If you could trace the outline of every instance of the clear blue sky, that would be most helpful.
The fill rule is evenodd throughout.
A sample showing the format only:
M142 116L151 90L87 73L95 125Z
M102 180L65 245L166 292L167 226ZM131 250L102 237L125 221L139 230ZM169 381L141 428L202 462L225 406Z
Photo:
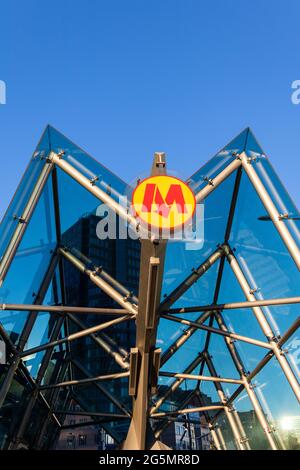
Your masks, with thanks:
M0 139L1 181L0 216L6 207L45 125L51 123L128 182L149 169L153 152L158 149L168 152L168 166L186 178L245 126L251 126L299 207L300 107L291 104L291 82L300 78L299 29L300 1L244 0L71 0L25 0L3 0L1 4L0 51L0 79L7 83L7 105L0 105Z

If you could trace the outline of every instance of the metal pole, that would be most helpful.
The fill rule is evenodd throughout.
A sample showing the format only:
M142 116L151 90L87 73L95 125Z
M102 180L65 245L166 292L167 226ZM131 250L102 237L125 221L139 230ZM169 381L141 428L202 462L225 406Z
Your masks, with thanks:
M203 200L213 191L228 177L237 169L239 168L241 164L241 160L239 156L237 156L235 160L234 160L223 169L215 178L211 179L207 185L196 194L195 199L196 197L196 202L199 203Z
M189 320L187 320L173 316L163 314L161 317L169 320L175 322L183 324L190 325L197 329L199 329L220 335L226 337L245 342L268 349L272 349L271 348L270 344L262 341L247 337L233 333L228 331L224 331L216 328L205 325L200 324Z
M129 376L129 372L124 372L122 373L116 373L104 375L101 375L89 378L77 380L73 380L42 386L39 387L39 391L43 390L68 387L75 385L76 386L84 385L88 383L101 381L117 379L127 377Z
M210 416L208 412L203 410L203 414L208 425L208 427L215 445L216 450L222 450L221 442L220 441L218 435L216 431L216 425L212 424ZM198 399L200 406L205 406L205 403L202 397L201 391L197 389L195 393Z
M220 304L214 304L199 306L190 307L186 307L167 309L163 310L162 313L176 314L183 313L206 312L210 312L218 310L229 310L236 309L251 308L254 306L272 306L277 305L296 304L300 303L300 297L289 297L285 298L271 299L266 299L251 301L240 302L236 302Z
M46 305L28 304L0 304L0 310L7 311L30 311L45 312L57 314L65 313L84 314L89 314L112 315L124 315L128 316L128 311L125 309L101 308L86 307L64 306L57 305L53 306Z
M240 155L243 167L254 187L278 232L287 248L291 256L295 262L300 271L300 253L299 248L286 225L284 220L281 215L278 211L266 189L255 170L252 163L252 159L247 157L248 156L244 153Z
M208 381L215 382L227 383L236 384L241 384L244 382L243 381L239 379L235 379L220 377L205 376L201 375L188 374L184 374L173 372L163 372L162 370L159 374L160 376L169 377L180 378L192 380Z
M151 448L154 440L154 436L148 420L149 403L149 399L154 390L153 381L156 382L158 372L155 368L154 359L154 353L156 346L156 338L159 319L159 309L166 245L166 240L145 239L141 239L141 249L139 283L139 301L138 314L136 320L136 347L135 349L138 359L136 366L136 381L135 392L133 398L133 405L132 418L128 432L122 448L126 450ZM151 173L152 176L166 175L166 162L164 153L155 153Z
M220 427L221 426L217 426L216 428L216 432L220 441L222 446L222 450L227 450L227 447L224 439L223 434Z
M187 408L182 410L178 410L170 412L164 412L150 414L151 418L159 418L169 416L179 415L205 411L212 410L217 410L226 408L226 405L208 405L208 406L189 408Z
M283 334L281 338L279 339L278 344L279 347L286 343L291 336L295 333L300 326L300 316L299 316L287 331Z
M114 351L110 344L109 345L110 339L106 340L92 333L93 334L89 334L90 338L100 347L108 354L115 359L116 362L124 369L128 370L129 368L129 364L127 360L129 354L124 351ZM71 314L68 315L68 316L72 322L79 326L83 331L85 329L85 325L75 316Z
M67 246L66 249L71 252L74 256L85 264L90 267L93 266L93 270L97 271L98 274L101 274L101 277L111 285L118 291L124 296L122 297L130 298L132 302L138 305L138 298L135 296L125 287L118 281L109 274L101 267L94 265L93 261L85 255L75 248Z

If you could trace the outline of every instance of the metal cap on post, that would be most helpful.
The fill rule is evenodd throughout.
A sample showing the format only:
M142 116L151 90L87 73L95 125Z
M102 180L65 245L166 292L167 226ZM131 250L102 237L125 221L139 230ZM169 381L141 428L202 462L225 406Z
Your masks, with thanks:
M157 170L165 169L166 165L166 156L165 152L155 152L154 155L152 168L151 175L154 176L160 174L160 173L165 174L166 174L165 171L159 171Z

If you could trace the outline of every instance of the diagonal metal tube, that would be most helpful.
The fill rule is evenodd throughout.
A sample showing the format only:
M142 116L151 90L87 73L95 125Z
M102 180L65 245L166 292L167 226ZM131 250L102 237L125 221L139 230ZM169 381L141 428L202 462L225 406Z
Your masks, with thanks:
M104 375L101 375L89 378L77 380L73 380L51 384L39 387L39 390L46 390L51 389L68 387L73 386L77 386L84 385L88 383L108 380L112 380L127 377L129 376L129 372L124 372L120 373L116 373Z
M227 178L236 170L240 167L241 163L242 163L240 158L238 155L238 157L225 167L215 178L211 179L209 183L195 195L196 201L198 204L202 201L212 192Z
M136 305L132 303L123 296L105 280L101 278L101 276L89 269L84 263L74 256L71 252L64 248L60 248L59 251L64 257L83 273L89 277L91 281L101 289L114 300L123 308L127 310L131 315L136 315L138 310Z
M139 222L134 216L130 214L127 207L124 207L118 203L110 196L104 191L97 186L93 184L93 182L86 177L79 171L71 165L65 160L62 159L59 155L54 152L51 152L49 158L50 162L51 161L65 172L97 198L105 204L110 208L123 219L129 223L137 232L142 232Z
M231 310L236 309L251 308L255 306L261 307L264 306L285 305L288 304L300 304L300 297L296 296L297 297L276 298L272 299L265 299L252 301L236 302L220 304L214 304L198 306L167 309L161 312L163 313L178 314L184 313L205 312L207 311L210 312L217 310Z
M96 336L94 333L88 334L92 340L108 354L115 359L116 362L124 369L129 370L129 364L127 360L129 354L124 351L126 350L121 350L115 351L111 345L110 337L108 341L100 336ZM69 314L68 316L72 322L79 326L84 332L85 326L75 315Z
M165 401L169 396L177 390L179 386L183 383L185 379L183 378L177 378L166 391L163 396L161 396L151 408L149 414L151 415L156 412L156 411ZM184 371L184 374L188 374L194 370L203 360L203 358L202 354L199 354L189 365Z
M29 304L0 304L0 310L5 311L32 311L52 313L58 314L62 313L63 314L67 313L82 314L118 315L128 315L128 311L125 309L99 308L87 307L63 306L57 305L51 306L47 305Z
M235 384L243 384L243 381L239 379L235 379L220 377L208 376L200 375L188 374L172 372L167 372L161 371L159 374L160 376L177 378L181 378L190 380L205 381L217 382Z

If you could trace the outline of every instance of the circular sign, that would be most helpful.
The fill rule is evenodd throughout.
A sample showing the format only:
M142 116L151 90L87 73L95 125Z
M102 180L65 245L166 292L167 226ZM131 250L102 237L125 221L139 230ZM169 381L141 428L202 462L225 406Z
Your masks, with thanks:
M166 176L161 175L150 177L142 181L135 189L132 198L132 205L136 215L140 219L141 223L145 223L148 227L157 228L163 230L173 230L182 226L191 219L194 213L196 205L194 194L188 185L179 179L171 176Z

